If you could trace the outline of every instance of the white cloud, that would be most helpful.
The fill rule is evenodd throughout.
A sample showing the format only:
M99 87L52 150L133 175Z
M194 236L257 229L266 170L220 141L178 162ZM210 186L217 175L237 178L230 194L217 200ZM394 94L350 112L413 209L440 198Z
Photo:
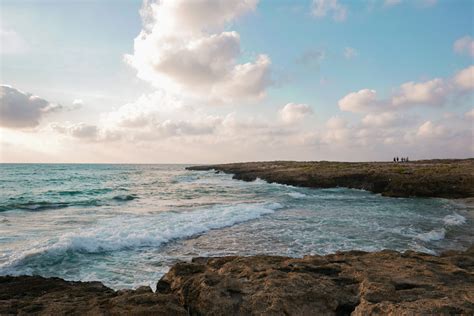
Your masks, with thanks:
M346 120L338 116L332 116L326 123L326 127L330 129L341 129L347 127L348 123Z
M46 114L60 109L63 107L51 103L37 96L16 89L7 85L0 85L0 126L11 128L19 128L34 127L39 125L41 118Z
M347 8L345 5L341 5L337 0L313 0L312 5L311 12L313 16L320 18L324 17L328 15L332 15L333 19L336 21L344 21L347 16Z
M71 105L64 108L67 110L71 110L69 111L81 109L84 105L84 101L81 99L74 99Z
M383 113L371 113L366 115L362 120L362 124L369 127L386 127L394 124L397 123L400 118L399 117L396 113L392 112L385 112Z
M465 54L474 57L474 39L470 36L465 36L461 38L460 38L454 42L453 48L456 53L461 54Z
M82 107L84 104L83 100L81 99L74 99L72 103L73 107L76 108Z
M79 138L94 138L97 136L98 130L97 126L93 125L90 125L82 123L74 126L70 129L70 132L72 136Z
M13 30L6 29L0 28L0 54L20 54L26 52L28 48L28 46L26 42L18 33Z
M280 118L284 123L291 124L295 123L300 121L306 117L313 114L313 112L310 106L306 104L287 103L283 108L279 110L279 114Z
M456 156L470 156L472 149L472 124L468 119L454 115L444 116L441 121L420 121L415 117L411 119L394 112L369 113L358 122L349 123L346 119L340 116L331 117L322 125L289 125L282 120L282 110L276 112L281 120L265 119L253 117L243 117L233 113L225 115L211 115L196 111L189 113L186 107L176 106L170 102L171 111L164 111L151 105L142 115L142 124L132 125L123 124L121 117L128 111L133 114L136 109L126 109L118 108L119 115L104 115L99 124L73 123L60 123L50 124L52 131L67 136L63 141L81 146L93 146L98 143L104 148L112 150L119 148L135 157L133 161L170 161L169 159L182 162L185 157L192 157L198 161L224 161L270 159L275 155L284 159L340 159L347 156L349 160L366 159L386 159L385 155L391 156L394 151L406 153L414 158L433 157L444 157L443 152ZM163 97L150 95L146 99L155 101L155 106L162 104ZM211 159L207 154L211 151L215 154Z
M455 76L453 81L458 89L466 91L467 90L473 90L474 88L474 65L469 67L468 67L458 72Z
M350 139L351 135L351 130L346 120L338 116L334 116L327 120L324 130L320 133L321 142L323 143L336 145L346 143Z
M156 125L156 127L158 134L157 136L165 137L180 136L190 136L205 135L209 135L213 134L220 124L222 123L223 119L217 116L208 116L200 118L193 120L179 120L177 121L167 120L163 122Z
M185 106L182 100L162 91L155 91L157 92L142 96L134 102L126 104L118 108L117 110L105 113L101 116L101 121L104 126L126 128L144 128L151 125L156 124L162 120L165 115L175 111L186 110L192 111L192 107Z
M347 59L351 59L358 56L358 51L355 49L351 47L345 47L344 52L344 57Z
M376 108L379 107L379 102L377 98L377 94L375 90L367 89L362 89L357 92L353 92L340 99L338 103L339 107L342 111L355 112L366 112L378 109Z
M440 106L446 104L446 101L454 98L466 92L474 89L474 66L470 66L458 72L454 77L446 79L441 78L437 78L421 82L416 82L412 81L401 84L395 91L391 97L378 100L376 90L364 89L354 92L348 94L339 100L339 108L344 111L359 113L365 113L377 111L393 111L407 107L420 106L418 105L429 106Z
M415 83L417 82L408 82L401 85L398 92L392 99L392 104L395 106L399 106L419 104L437 105L441 104L444 100L448 92L448 88L443 79L436 78L425 82Z
M217 83L212 90L210 95L214 100L227 102L256 98L261 98L265 96L266 89L272 82L270 76L271 59L266 55L259 55L255 62L235 65L235 66L224 81Z
M255 61L242 64L236 62L241 57L240 38L238 32L228 31L221 32L226 24L234 20L239 16L255 9L258 1L254 0L239 1L235 0L205 0L201 1L169 0L164 0L156 3L149 3L145 10L147 18L146 27L135 39L133 55L125 55L126 61L138 71L138 77L151 83L156 87L171 91L223 102L246 99L260 98L265 95L265 89L271 83L270 76L271 59L266 55L260 54Z
M429 138L442 136L447 133L447 129L443 126L438 124L435 124L431 121L426 121L419 127L417 132L417 136L424 138Z
M142 10L142 15L148 15L148 19L154 23L160 23L160 28L167 28L163 31L168 34L177 32L182 33L192 33L204 31L208 31L213 28L220 28L242 15L255 10L259 0L203 0L197 1L175 0L171 1L165 0L163 1L146 1ZM150 25L156 29L156 24Z
M53 122L48 125L46 129L61 134L84 141L92 142L107 141L115 141L121 139L123 135L120 131L116 130L111 130L104 127L100 127L96 125L82 122L77 123L69 122Z
M80 123L51 123L48 130L79 141L84 144L100 142L104 143L112 141L128 146L140 146L140 144L161 144L177 148L186 144L200 144L204 146L220 144L260 144L264 143L268 145L288 141L290 136L300 131L282 121L271 119L267 120L251 117L240 117L233 113L225 115L212 115L203 113L202 109L190 107L181 99L160 90L148 95L144 95L135 102L123 105L117 109L107 113L103 113L96 124ZM290 120L298 120L312 112L308 105L289 105L284 112L286 123Z

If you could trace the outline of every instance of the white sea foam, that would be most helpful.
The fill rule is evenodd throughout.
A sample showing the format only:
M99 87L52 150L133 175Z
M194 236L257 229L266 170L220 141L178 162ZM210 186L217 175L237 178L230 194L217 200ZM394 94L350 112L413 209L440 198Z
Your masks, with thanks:
M413 243L411 246L412 250L414 250L419 252L428 253L426 254L436 255L436 251L433 250L416 243Z
M286 194L290 195L288 196L298 199L300 198L304 198L309 197L307 195L299 192L291 192Z
M60 255L67 251L87 253L95 253L151 246L158 247L172 240L186 238L215 229L226 227L258 218L264 215L269 214L283 207L278 203L251 203L219 206L208 209L202 209L190 212L164 212L158 215L149 216L121 215L100 221L93 227L75 231L62 235L54 242L45 245L45 241L40 241L36 244L31 244L31 248L25 249L0 266L0 272L5 272L4 270L15 265L25 258L39 254Z
M416 238L426 242L435 241L444 239L445 237L446 230L443 228L439 229L435 229L425 233L421 233L416 236Z
M259 185L267 185L275 187L284 188L289 188L293 189L298 187L292 185L280 183L274 182L267 182L267 181L257 177L252 183Z
M453 213L455 214L445 216L443 219L444 224L448 226L455 226L462 225L466 223L466 218L456 213Z

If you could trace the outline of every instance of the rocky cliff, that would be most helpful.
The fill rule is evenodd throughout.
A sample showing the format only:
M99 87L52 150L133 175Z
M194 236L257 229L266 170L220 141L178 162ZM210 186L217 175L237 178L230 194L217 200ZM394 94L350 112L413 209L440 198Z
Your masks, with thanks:
M362 189L387 196L398 197L408 197L412 196L425 197L465 198L474 196L474 159L465 159L461 160L425 160L405 163L379 162L350 163L346 162L292 162L284 161L237 163L188 167L189 170L215 170L234 174L235 179L247 181L252 181L258 178L271 182L306 187L319 188L342 187Z
M176 263L158 283L156 294L146 287L135 290L114 291L98 283L69 282L56 278L44 278L32 276L0 277L0 314L38 314L42 315L73 314L98 314L223 315L378 315L461 314L474 315L474 247L464 252L449 252L436 256L413 252L400 253L392 251L372 253L353 251L324 256L309 256L302 258L264 256L207 258L196 258L191 262Z

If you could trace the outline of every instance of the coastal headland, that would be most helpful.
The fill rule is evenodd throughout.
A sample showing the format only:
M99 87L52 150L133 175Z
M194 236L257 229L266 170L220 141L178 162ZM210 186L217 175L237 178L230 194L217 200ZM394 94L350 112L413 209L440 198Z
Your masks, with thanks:
M97 282L73 282L55 278L44 278L36 276L0 277L0 315L18 314L55 315L73 314L108 315L281 315L439 315L455 314L472 315L474 311L474 246L464 252L448 252L435 256L409 251L402 253L389 250L371 253L356 251L342 252L325 256L307 256L303 258L292 258L271 256L196 258L189 262L178 262L157 282L157 291L153 292L149 287L141 287L135 290L123 290L115 291Z
M253 181L258 178L269 182L303 187L318 188L325 188L342 187L365 190L391 197L429 197L452 198L465 198L474 197L474 159L463 159L423 160L402 163L386 162L332 162L328 161L312 162L280 161L239 163L193 166L186 169L191 170L214 170L218 172L231 173L234 179L249 181Z

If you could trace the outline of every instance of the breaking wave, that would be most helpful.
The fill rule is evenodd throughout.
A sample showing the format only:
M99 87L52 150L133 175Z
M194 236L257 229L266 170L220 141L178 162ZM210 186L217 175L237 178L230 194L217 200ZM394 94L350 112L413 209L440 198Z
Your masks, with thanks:
M287 194L289 195L289 196L293 198L299 199L300 198L306 198L307 196L307 195L302 193L296 192L291 192Z
M445 238L446 230L443 228L439 229L435 229L425 233L421 233L416 236L416 238L426 242L435 241L441 240Z
M462 225L466 223L466 218L456 213L453 213L455 214L445 216L443 219L444 224L448 226L455 226Z
M115 251L144 247L158 247L173 240L187 238L212 230L226 227L258 218L264 215L269 214L283 207L278 203L255 203L253 204L240 204L221 206L189 212L164 212L158 215L150 216L143 216L123 215L98 222L95 227L64 234L55 242L46 246L40 244L34 245L29 249L17 254L7 262L0 266L0 273L4 273L6 268L11 274L16 272L8 269L21 265L22 261L39 255L56 256L62 256L65 252L96 253Z

